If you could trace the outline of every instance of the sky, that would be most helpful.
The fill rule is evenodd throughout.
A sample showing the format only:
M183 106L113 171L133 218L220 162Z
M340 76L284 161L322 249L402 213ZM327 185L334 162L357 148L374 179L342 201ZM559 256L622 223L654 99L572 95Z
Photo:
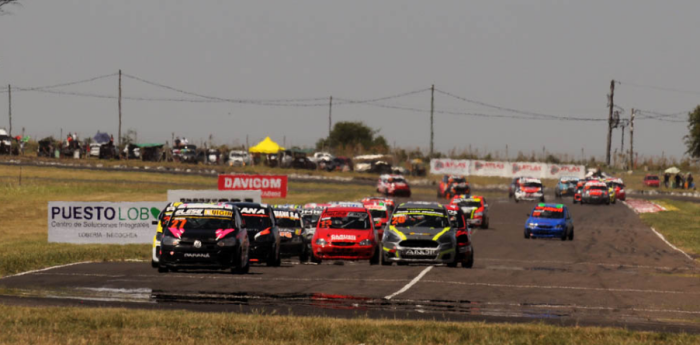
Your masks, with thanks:
M461 100L440 92L435 92L434 141L436 151L475 149L503 154L507 144L510 156L537 151L604 157L607 131L606 121L535 120L522 112L590 119L608 119L607 98L611 79L617 80L614 102L622 108L622 117L628 119L632 108L668 114L690 111L700 103L700 86L698 1L440 1L202 1L102 0L80 1L20 0L21 6L8 6L9 14L0 15L0 88L12 84L13 133L25 128L28 135L39 137L77 132L84 137L94 135L98 130L118 133L117 70L123 70L123 107L123 131L135 129L140 142L170 142L172 133L198 143L212 136L216 144L254 144L268 135L281 144L309 147L328 133L328 97L333 95L332 121L363 121L397 147L429 149L430 139L430 87L466 99L500 107L495 108ZM635 150L644 156L682 155L685 150L682 138L687 132L686 123L641 119L635 122ZM0 127L8 127L7 89L0 89ZM84 80L103 75L113 75L89 82L35 91L17 90ZM420 90L424 91L402 97L365 103L339 104L343 100L368 100ZM182 93L141 82L132 76L209 98ZM261 101L267 105L233 102L237 100L284 100L313 99L301 102ZM620 129L614 130L612 148L620 150ZM625 150L630 146L625 133Z

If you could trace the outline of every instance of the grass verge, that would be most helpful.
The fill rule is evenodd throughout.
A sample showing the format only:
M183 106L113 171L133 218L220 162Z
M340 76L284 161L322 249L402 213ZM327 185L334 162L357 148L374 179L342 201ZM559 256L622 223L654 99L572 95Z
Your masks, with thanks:
M119 344L150 344L173 343L201 344L228 343L234 341L238 344L459 344L661 344L687 344L700 342L700 337L696 335L641 332L634 332L620 329L585 327L560 327L541 324L520 324L451 323L430 321L373 320L362 318L350 319L222 313L201 313L181 311L154 311L121 309L8 307L0 305L0 343L27 344L98 344L102 343Z
M700 204L691 202L668 200L664 199L656 202L670 210L665 212L641 214L641 218L645 223L654 228L663 235L669 241L696 259L700 258Z

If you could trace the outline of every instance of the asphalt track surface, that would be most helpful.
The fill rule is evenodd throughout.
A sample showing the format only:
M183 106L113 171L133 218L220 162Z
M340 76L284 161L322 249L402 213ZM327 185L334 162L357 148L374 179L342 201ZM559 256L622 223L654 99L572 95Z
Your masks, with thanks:
M491 228L474 233L475 264L473 269L423 265L399 266L371 266L365 262L303 264L291 259L276 268L254 265L248 275L235 275L222 271L183 271L160 274L147 262L81 263L0 278L0 303L15 305L107 306L153 309L185 309L197 311L249 312L340 317L357 317L502 322L543 322L561 325L586 325L619 326L643 330L700 332L700 266L666 244L625 205L573 205L566 199L574 217L575 237L573 241L523 238L523 225L534 203L517 203L503 199L491 201Z

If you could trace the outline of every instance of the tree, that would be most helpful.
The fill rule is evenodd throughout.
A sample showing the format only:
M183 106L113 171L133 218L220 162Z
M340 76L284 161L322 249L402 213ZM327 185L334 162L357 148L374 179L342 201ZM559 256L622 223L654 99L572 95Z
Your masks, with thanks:
M6 13L5 9L2 8L6 6L6 5L13 4L19 5L19 4L18 0L0 0L0 14Z
M700 158L700 104L693 111L688 114L688 127L689 131L688 135L684 136L684 141L687 147L686 153L695 158Z
M374 150L384 152L388 151L389 146L385 138L381 135L375 136L379 130L373 130L362 122L337 122L333 127L329 137L317 140L316 146L319 150L329 146L345 148L348 147L361 147L365 150Z

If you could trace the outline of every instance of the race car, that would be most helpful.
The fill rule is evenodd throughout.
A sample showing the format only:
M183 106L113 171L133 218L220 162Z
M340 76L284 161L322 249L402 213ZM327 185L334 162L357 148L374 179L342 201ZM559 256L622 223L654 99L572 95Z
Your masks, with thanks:
M464 213L466 219L470 226L478 226L484 229L488 229L489 225L489 209L485 199L483 196L456 195L449 204L458 206Z
M160 213L156 221L153 221L153 225L157 225L157 230L153 240L152 251L152 257L151 266L154 268L158 268L158 264L161 253L161 242L163 234L163 227L169 220L172 214L176 207L182 204L182 202L176 202L174 203L168 203L164 209Z
M438 186L437 193L437 198L445 198L450 199L456 195L465 194L470 194L471 192L469 184L464 176L448 175L444 175Z
M561 204L547 204L541 203L533 208L532 212L528 214L528 218L525 223L524 238L560 238L563 242L567 239L574 240L574 227L571 215L567 207Z
M378 235L369 212L363 207L354 207L332 206L323 211L319 220L316 231L312 240L312 261L319 264L324 260L368 260L372 266L380 263L380 253Z
M472 268L474 263L474 250L471 241L471 237L472 233L466 221L466 215L458 205L446 205L451 225L456 231L457 249L457 261L461 262L463 268Z
M588 181L583 180L579 181L576 185L574 194L573 199L573 203L576 204L577 202L580 203L582 198L584 184Z
M387 207L390 212L393 211L394 207L395 207L395 203L393 199L382 197L366 197L361 200L363 204L371 202L383 202Z
M521 176L513 178L513 179L509 185L509 198L513 198L515 194L515 191L519 188L521 184L521 180L526 179L531 177L530 177Z
M396 196L411 197L411 192L410 187L404 177L400 175L380 175L377 185L377 192L385 195L386 196Z
M611 178L607 179L606 183L608 187L613 189L615 197L616 200L620 200L622 201L626 200L626 195L625 186L623 180L619 178Z
M458 263L456 232L450 224L446 208L439 203L423 202L410 202L400 204L393 213L390 225L385 231L382 243L383 255L383 260L387 262L396 262L400 264L406 264L414 262L425 263L446 264L451 267L456 267Z
M381 242L381 238L382 240L385 225L387 224L390 216L390 212L384 203L376 201L372 201L363 203L363 207L367 209L372 217L373 223L374 223L378 233L378 237Z
M555 188L554 192L557 199L563 196L573 196L575 192L577 183L580 180L576 177L562 177L558 182Z
M248 233L250 240L250 250L251 262L264 262L269 266L281 266L280 250L281 244L280 234L272 208L268 204L245 202L232 202L240 211L242 219L242 226Z
M171 270L175 271L181 268L206 268L231 269L233 273L247 273L249 269L249 256L250 244L248 234L242 227L242 218L240 212L235 206L226 203L214 204L183 203L175 208L165 226L161 243L161 254L158 264L158 273L165 273Z
M298 256L301 262L307 262L309 255L307 241L304 235L304 229L299 211L294 208L277 207L279 208L272 208L279 231L280 239L280 255L284 257L289 257Z
M582 193L581 204L604 203L609 205L613 201L614 195L611 195L609 188L604 182L598 181L588 181L584 186Z
M519 185L514 194L514 198L516 202L523 201L523 200L534 201L538 200L541 202L545 201L544 191L544 187L539 179L529 178L524 178L520 180Z
M301 208L300 212L303 228L303 236L305 237L307 245L307 252L311 254L311 244L314 233L315 233L318 220L323 211L329 206L329 204L325 204L309 203L311 204L306 204Z

